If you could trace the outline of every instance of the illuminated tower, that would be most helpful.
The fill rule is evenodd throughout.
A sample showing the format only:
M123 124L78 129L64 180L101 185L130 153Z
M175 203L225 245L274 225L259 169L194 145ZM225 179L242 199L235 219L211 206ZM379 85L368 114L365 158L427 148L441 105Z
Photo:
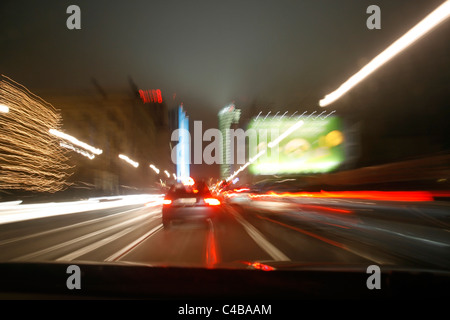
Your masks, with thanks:
M189 122L189 118L183 108L183 103L177 107L170 111L169 118L170 124L169 126L171 131L178 130L175 132L179 133L174 137L178 142L175 148L175 157L172 158L176 165L176 169L177 181L182 181L190 176L190 145Z
M221 179L226 179L231 175L233 159L231 158L233 153L231 151L231 141L230 130L233 124L237 124L239 122L241 111L240 109L236 109L234 104L230 104L225 107L218 113L219 123L219 129L221 132L223 141L222 142L222 162L220 168L220 173Z

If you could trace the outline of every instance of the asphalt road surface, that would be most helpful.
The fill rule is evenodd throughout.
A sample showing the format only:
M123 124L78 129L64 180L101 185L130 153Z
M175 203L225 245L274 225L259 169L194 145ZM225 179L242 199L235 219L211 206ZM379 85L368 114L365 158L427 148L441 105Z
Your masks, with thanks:
M0 262L45 261L91 261L95 262L116 261L154 265L215 267L247 267L255 262L275 261L289 265L343 264L368 266L374 264L450 269L450 210L447 202L390 202L336 199L303 199L251 200L245 196L223 206L223 212L214 219L203 221L189 221L177 223L166 229L162 227L161 206L158 202L121 205L25 220L3 221L0 225ZM6 213L6 209L0 212L0 218Z

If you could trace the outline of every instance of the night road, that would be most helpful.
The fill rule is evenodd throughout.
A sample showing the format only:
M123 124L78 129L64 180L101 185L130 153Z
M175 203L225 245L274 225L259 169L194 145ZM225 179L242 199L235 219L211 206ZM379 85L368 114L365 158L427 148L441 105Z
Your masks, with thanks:
M154 1L133 0L59 1L1 0L0 5L0 243L0 299L96 299L122 299L153 300L144 311L170 318L261 315L281 317L282 310L301 317L308 314L296 301L307 300L369 299L372 304L358 313L352 302L333 308L321 303L312 313L323 317L322 311L362 317L379 309L378 299L425 299L446 308L450 283L450 37L450 0L326 0ZM423 306L427 315L438 315L437 308L420 304L397 305L403 312L417 305ZM389 308L381 317L395 317Z
M182 221L174 223L167 229L162 228L161 207L157 200L141 204L122 204L116 207L8 223L0 224L0 262L50 261L69 262L84 261L131 262L141 264L175 266L189 266L213 268L222 267L251 268L254 262L283 265L322 264L370 265L433 268L447 268L450 264L450 219L446 202L388 202L341 199L257 199L253 200L243 197L224 206L219 216L205 221ZM0 216L6 216L7 209Z

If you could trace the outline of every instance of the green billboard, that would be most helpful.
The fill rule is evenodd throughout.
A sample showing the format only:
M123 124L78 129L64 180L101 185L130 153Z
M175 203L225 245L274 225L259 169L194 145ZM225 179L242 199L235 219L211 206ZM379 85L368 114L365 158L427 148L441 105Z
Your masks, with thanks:
M323 118L308 119L276 118L254 119L249 123L248 131L253 132L256 138L253 143L249 142L249 156L251 157L265 149L265 153L250 164L249 169L251 173L257 175L326 173L335 169L344 161L344 136L342 132L342 127L340 119L335 116ZM284 137L283 133L287 134L294 125L296 129L288 134ZM298 121L303 121L300 126Z

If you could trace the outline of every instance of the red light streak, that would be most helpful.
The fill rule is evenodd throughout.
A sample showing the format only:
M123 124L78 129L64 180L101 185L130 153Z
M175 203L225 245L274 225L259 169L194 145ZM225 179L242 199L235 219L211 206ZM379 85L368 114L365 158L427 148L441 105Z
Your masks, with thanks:
M252 268L265 271L271 271L275 270L275 268L271 266L258 262L242 261L242 263L252 267Z
M333 208L325 206L313 205L309 205L301 204L300 207L307 209L316 209L320 210L329 211L337 213L348 214L352 214L352 211L350 210L341 209Z
M433 196L434 197L450 197L450 191L431 191L431 193Z
M209 268L215 267L213 266L218 263L219 259L218 256L218 252L216 244L216 242L214 234L214 230L210 221L210 226L207 237L206 250L206 266Z
M434 201L433 193L428 191L335 191L329 192L325 191L317 192L282 193L276 193L272 191L265 194L259 195L250 195L250 197L255 198L273 197L274 198L335 198L358 199L368 200L389 201L409 201L413 202L428 201Z

